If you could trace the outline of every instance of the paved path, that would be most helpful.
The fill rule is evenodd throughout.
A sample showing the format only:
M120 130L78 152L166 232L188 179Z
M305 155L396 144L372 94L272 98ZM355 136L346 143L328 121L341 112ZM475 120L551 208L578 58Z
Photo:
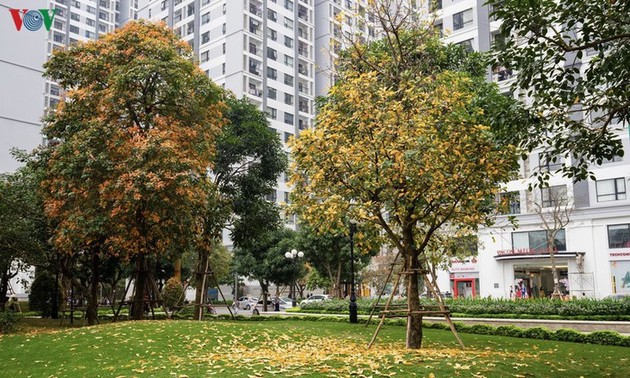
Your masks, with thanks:
M493 326L512 325L523 328L543 327L551 330L555 330L564 328L582 332L590 332L607 330L617 332L625 336L630 336L630 322L612 321L589 321L567 320L524 319L503 319L481 318L452 318L454 322L460 322L466 324L484 324ZM325 316L346 317L349 315L328 314L324 314L284 312L261 312L261 315L270 316ZM445 322L444 317L423 317L426 322ZM373 317L372 322L378 322L378 317ZM360 317L368 317L365 315L360 315Z

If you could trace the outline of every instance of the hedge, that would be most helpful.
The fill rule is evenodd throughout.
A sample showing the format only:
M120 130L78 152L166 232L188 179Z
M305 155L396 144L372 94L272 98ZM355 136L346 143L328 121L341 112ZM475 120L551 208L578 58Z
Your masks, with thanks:
M596 320L630 321L630 298L622 300L605 300L579 299L568 301L561 301L546 299L511 300L499 299L454 299L446 300L446 304L454 317L520 318L551 319ZM348 312L348 300L331 300L306 304L297 311L305 312L332 313L344 314ZM356 302L359 314L369 314L375 300L361 299ZM436 304L428 301L422 301L428 304Z

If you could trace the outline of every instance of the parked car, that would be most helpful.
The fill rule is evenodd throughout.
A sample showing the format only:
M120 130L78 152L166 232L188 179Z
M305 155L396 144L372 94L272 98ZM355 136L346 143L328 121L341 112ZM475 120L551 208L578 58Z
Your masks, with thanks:
M621 300L623 300L630 299L630 293L616 293L618 294L613 294L605 297L604 299Z
M283 310L287 308L291 308L292 304L290 299L289 298L287 303L286 298L280 298L278 299L280 306L280 310ZM273 311L275 307L276 299L277 298L271 297L269 298L268 299L268 305L271 311ZM262 308L263 304L263 299L261 298L257 303L257 307Z
M300 302L300 306L310 303L317 302L325 301L330 299L329 295L321 294L314 294L304 300Z
M241 309L250 310L259 300L257 297L245 296L238 298L237 303L237 307Z

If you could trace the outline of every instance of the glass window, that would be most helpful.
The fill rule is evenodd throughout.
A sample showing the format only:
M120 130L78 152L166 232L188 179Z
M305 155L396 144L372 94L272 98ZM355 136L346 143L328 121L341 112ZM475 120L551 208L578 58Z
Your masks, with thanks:
M267 97L270 99L276 99L277 97L277 91L276 89L271 87L267 87Z
M517 232L512 233L512 247L514 251L521 250L543 252L548 252L550 248L547 236L551 231L539 230L540 231ZM566 237L565 230L563 229L557 231L556 237L554 238L555 250L558 251L566 251Z
M286 74L284 74L284 84L291 86L293 86L293 76Z
M467 10L453 14L453 30L459 30L468 27L472 26L473 22L473 12L472 8Z
M272 67L267 67L267 77L271 78L272 79L276 79L277 77L277 73L276 69L270 68Z
M564 163L564 159L562 156L554 155L551 156L541 153L539 155L539 167L541 171L555 172L563 168Z
M619 225L612 225L608 226L608 240L609 248L623 248L630 247L630 224L623 224Z
M567 204L567 188L563 184L558 186L553 186L541 189L541 205L544 207L549 207Z
M284 43L286 47L293 47L293 39L287 36L284 37L285 41Z
M521 214L520 199L520 192L509 192L507 193L499 193L499 214Z
M626 200L626 187L624 178L616 178L614 179L604 180L600 180L596 181L597 201L602 202L620 200Z
M284 112L284 123L293 125L294 118L293 114Z

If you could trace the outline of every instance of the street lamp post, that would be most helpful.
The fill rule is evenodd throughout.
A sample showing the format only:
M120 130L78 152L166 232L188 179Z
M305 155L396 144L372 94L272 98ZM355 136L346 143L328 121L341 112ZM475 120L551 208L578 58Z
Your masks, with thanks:
M351 287L349 309L349 319L350 323L357 323L358 321L357 308L355 290L355 274L354 269L353 238L356 231L356 221L350 221L350 254L351 276Z
M291 251L287 251L285 254L285 258L289 259L297 264L297 259L300 258L304 257L304 252L300 251L295 250L297 249L292 249ZM291 296L292 298L292 306L295 307L297 306L296 298L296 294L297 278L294 278L294 280L292 290L293 292Z

